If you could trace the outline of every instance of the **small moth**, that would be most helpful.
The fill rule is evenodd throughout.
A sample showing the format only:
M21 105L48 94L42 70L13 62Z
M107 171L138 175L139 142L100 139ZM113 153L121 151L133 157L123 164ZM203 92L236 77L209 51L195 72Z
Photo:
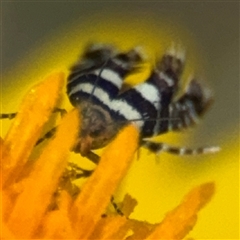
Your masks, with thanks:
M189 83L186 90L180 97L176 98L179 86L179 82L184 68L185 60L185 56L182 50L178 51L173 47L160 58L156 61L156 65L152 70L150 75L144 82L131 87L126 87L124 80L127 76L139 70L140 64L144 63L144 58L139 48L134 48L126 52L119 52L114 46L99 44L88 45L77 63L71 67L67 82L67 94L72 105L80 110L82 124L76 144L73 150L79 153L95 163L99 163L99 156L95 154L92 150L104 147L110 142L125 125L131 122L135 124L140 132L139 146L145 147L156 154L162 151L180 155L187 154L199 154L219 151L219 147L205 147L193 149L181 147L176 147L163 143L151 141L149 138L171 131L178 131L189 127L197 123L199 119L206 111L213 101L211 91L203 86L198 80L192 79ZM53 128L42 138L37 143L52 136L57 128ZM1 114L0 118L11 118L15 117L16 113ZM55 108L55 112L65 113L64 109Z
M210 147L193 149L173 147L163 143L154 142L147 139L169 131L177 131L194 125L210 106L213 100L209 89L203 87L199 81L192 79L188 85L186 90L179 98L175 99L175 96L178 90L181 75L184 69L185 59L183 51L178 51L173 47L157 60L156 65L152 70L150 76L144 82L124 90L125 87L124 80L128 75L133 73L139 69L139 65L144 62L143 56L137 47L127 52L120 52L110 45L95 44L87 46L79 61L72 67L67 80L67 94L71 103L74 107L79 108L82 118L82 124L79 134L78 140L74 150L82 155L87 157L94 162L98 163L98 157L90 150L101 148L108 144L127 123L132 122L138 127L140 134L139 145L148 148L151 152L158 153L161 151L165 151L176 154L199 154L218 151L219 147Z

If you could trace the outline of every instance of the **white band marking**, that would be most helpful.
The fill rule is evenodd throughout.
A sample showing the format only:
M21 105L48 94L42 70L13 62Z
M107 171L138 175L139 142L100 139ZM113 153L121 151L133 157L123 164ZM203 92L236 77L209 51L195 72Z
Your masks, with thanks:
M112 110L124 116L127 120L136 119L141 119L142 115L135 109L130 105L123 99L122 100L118 100L110 99L110 98L107 92L102 89L98 87L96 87L93 95L101 101L101 102ZM72 94L74 94L80 91L86 93L91 94L94 86L92 84L88 83L82 83L84 84L79 84L74 87L69 94L69 98ZM136 121L135 123L137 127L141 129L144 123L144 121Z
M96 76L100 75L100 77L107 81L108 81L114 85L119 89L120 89L122 85L122 81L123 81L121 77L114 71L110 69L105 68L105 69L101 70L103 69L98 69L93 72L93 74L98 75Z
M139 93L140 93L143 98L147 100L151 103L153 104L157 111L159 110L160 100L160 94L156 87L149 83L143 83L134 87L135 90Z
M166 75L164 72L159 72L159 74L160 78L164 80L168 85L170 87L172 87L174 84L174 80Z

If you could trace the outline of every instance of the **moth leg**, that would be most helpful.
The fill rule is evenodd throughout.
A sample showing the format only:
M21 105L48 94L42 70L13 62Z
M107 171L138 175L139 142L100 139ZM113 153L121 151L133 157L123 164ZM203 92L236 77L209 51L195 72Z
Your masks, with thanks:
M0 114L0 119L6 119L4 118L12 119L18 114L16 113L4 113Z
M85 158L86 157L91 161L96 164L98 164L100 160L100 157L98 155L91 151L90 151L86 154Z
M156 154L158 154L162 151L167 152L172 154L181 155L196 155L201 154L214 153L219 151L220 149L220 147L213 146L209 147L190 148L173 146L169 145L165 143L160 143L151 141L143 140L142 142L142 146L146 148L150 151Z
M87 170L82 168L74 163L70 162L63 173L60 179L58 187L58 191L66 190L72 197L76 197L79 193L81 191L79 187L74 181L75 180L82 178L86 178L90 176L92 174L93 170Z
M68 162L68 166L63 175L64 178L69 178L67 179L75 180L83 177L84 178L88 177L92 174L94 170L88 170L84 169L79 166L75 164L70 162L69 164Z
M53 128L46 133L45 134L43 137L39 138L36 144L37 145L44 141L45 140L50 138L53 137L57 129L57 127L55 127ZM53 113L60 113L61 117L62 117L68 112L65 109L57 108L56 107L53 111Z
M114 200L114 196L111 196L110 203L118 215L123 216L124 216L124 214L121 210L121 209L118 205ZM105 213L100 216L103 218L104 218L108 216L108 215L109 214Z
M39 138L35 145L36 146L45 140L51 138L56 133L57 127L55 127L53 128L44 135L43 137Z
M17 114L17 112L13 113L1 113L0 115L0 119L7 119L5 118L11 119L15 118ZM67 112L65 109L58 108L55 108L53 111L53 113L59 112L62 118Z
M112 195L111 199L111 203L113 207L117 213L118 214L121 216L124 216L124 214L121 210L117 204L114 200L114 198Z
M85 157L92 162L97 165L99 163L100 159L100 157L96 154L93 152L89 150L89 151L85 153L83 157ZM81 154L82 157L82 154L80 152L79 142L77 142L75 146L76 147L73 147L72 151L78 154Z

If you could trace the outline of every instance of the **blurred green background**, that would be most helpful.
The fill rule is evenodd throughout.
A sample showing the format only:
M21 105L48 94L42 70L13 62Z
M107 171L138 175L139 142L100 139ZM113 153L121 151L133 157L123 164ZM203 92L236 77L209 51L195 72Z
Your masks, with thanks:
M129 1L125 2L105 1L1 1L1 70L2 74L1 85L1 105L3 111L16 111L21 98L32 83L56 68L66 70L75 60L83 46L89 41L104 41L127 47L142 45L154 53L161 52L173 42L180 43L187 49L187 57L188 73L192 72L201 77L208 86L213 90L215 102L211 109L206 115L200 125L186 133L171 139L178 145L198 146L205 145L217 145L222 147L223 151L218 154L208 157L170 157L164 154L160 155L160 164L156 165L155 156L149 155L149 160L136 162L129 175L129 180L125 180L126 188L132 195L143 202L142 207L146 209L141 211L141 201L139 205L139 210L135 213L137 217L151 221L160 221L164 214L178 203L183 195L193 186L204 181L213 180L217 182L217 196L218 202L199 224L193 236L197 238L232 239L238 239L239 235L239 112L239 65L239 1L198 1L186 2L176 1L172 2L160 1ZM156 209L164 206L159 218L154 216ZM145 196L145 201L138 192L138 188ZM136 180L132 180L132 175L139 176ZM137 180L141 186L133 185ZM3 134L7 128L2 125ZM152 165L143 167L141 163ZM176 191L176 196L171 194Z

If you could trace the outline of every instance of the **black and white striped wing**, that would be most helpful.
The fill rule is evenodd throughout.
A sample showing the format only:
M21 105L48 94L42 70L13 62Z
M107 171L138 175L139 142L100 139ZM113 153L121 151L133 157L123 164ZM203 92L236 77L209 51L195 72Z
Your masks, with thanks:
M114 101L112 108L117 111L122 115L129 121L135 121L135 123L139 128L141 130L142 138L147 137L151 137L167 131L169 123L169 106L172 101L173 97L177 90L178 86L179 78L181 74L183 66L183 58L171 55L167 53L163 57L157 64L156 70L153 70L148 80L143 83L137 85L125 92L119 95Z
M141 56L136 50L132 50L126 53L118 53L115 49L108 45L94 45L87 48L80 61L80 62L73 66L71 70L71 73L68 78L67 89L67 93L71 102L73 106L77 106L83 101L87 101L91 100L97 104L106 103L106 107L108 107L110 101L117 96L122 86L124 78L133 71L134 71L136 67L142 60Z
M111 107L122 115L129 121L135 121L135 123L140 129L142 138L155 136L170 131L180 130L190 126L197 122L199 118L206 110L212 102L212 98L211 93L208 89L203 87L198 81L192 80L189 84L186 91L181 97L174 101L173 100L174 95L177 93L178 87L179 79L183 70L184 62L183 54L178 55L176 54L167 53L163 56L162 60L157 63L157 67L153 71L148 80L119 95L114 101L116 105ZM143 119L140 122L139 119Z

